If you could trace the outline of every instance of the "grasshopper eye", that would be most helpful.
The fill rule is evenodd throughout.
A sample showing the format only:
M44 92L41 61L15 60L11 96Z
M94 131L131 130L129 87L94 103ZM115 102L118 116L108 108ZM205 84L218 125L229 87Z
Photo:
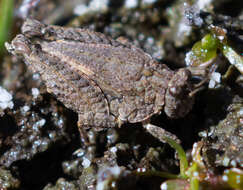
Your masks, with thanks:
M12 45L16 48L14 50L15 54L21 54L19 55L25 54L29 55L31 52L30 48L24 43L20 42L17 42Z
M45 26L44 24L39 22L39 21L31 19L26 19L26 20L21 29L23 34L29 37L40 36L44 35L43 34L42 31Z

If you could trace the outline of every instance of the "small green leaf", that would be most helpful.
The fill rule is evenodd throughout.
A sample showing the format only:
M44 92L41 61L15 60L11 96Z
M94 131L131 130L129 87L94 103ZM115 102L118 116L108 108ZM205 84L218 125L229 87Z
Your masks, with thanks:
M203 37L201 41L202 45L202 48L205 49L209 50L213 50L217 49L218 45L218 41L217 38L216 38L211 34L207 34L207 35Z
M194 44L191 51L188 54L187 52L186 61L187 65L195 66L199 66L208 62L212 61L217 55L217 51L219 44L218 39L216 39L212 34L208 34L202 38L203 39L199 41Z
M188 167L188 162L186 156L186 154L182 147L177 143L176 142L176 141L168 137L165 137L166 142L173 148L175 149L178 154L180 162L180 175L181 177L186 179L187 178L188 178L186 174L186 170Z
M193 55L196 56L197 61L198 59L198 64L201 64L206 62L216 57L217 53L217 48L211 48L213 47L208 44L209 43L204 42L204 45L206 47L203 47L203 43L202 41L198 41L200 42L195 43L193 47L192 48ZM209 47L209 49L206 48Z

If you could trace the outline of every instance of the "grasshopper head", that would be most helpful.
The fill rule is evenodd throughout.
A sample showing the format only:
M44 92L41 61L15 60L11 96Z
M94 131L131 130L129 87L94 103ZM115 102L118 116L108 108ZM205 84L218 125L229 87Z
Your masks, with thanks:
M29 55L31 52L30 43L28 39L24 35L20 34L18 35L12 40L11 44L10 44L6 42L5 45L6 49L12 54L14 55L18 55L23 56L25 54Z
M189 95L193 91L193 86L191 83L191 73L189 70L185 69L179 69L172 78L169 82L165 97L165 106L164 110L167 115L168 116L172 118L179 118L185 116L191 109L194 103L194 97Z

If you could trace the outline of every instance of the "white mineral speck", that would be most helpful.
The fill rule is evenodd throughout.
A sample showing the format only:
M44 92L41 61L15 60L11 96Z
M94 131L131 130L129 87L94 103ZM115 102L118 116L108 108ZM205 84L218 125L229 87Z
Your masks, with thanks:
M90 166L91 162L90 160L84 157L82 162L82 166L85 168L88 168Z
M39 120L41 121L37 121L39 122L39 126L43 126L46 122L46 120L44 119Z
M238 116L241 117L243 116L243 108L240 108L240 109L237 113Z
M143 0L142 3L143 4L151 4L155 2L157 0Z
M237 165L236 161L234 160L233 160L230 162L231 166L236 167Z
M17 158L15 157L19 154L15 151L11 151L10 153L10 157L15 158Z
M195 154L197 150L198 143L194 143L193 145L193 149L192 150L191 155L195 155Z
M39 89L35 88L32 88L32 94L34 98L37 98L39 94L40 94Z
M116 166L112 167L111 166L110 170L113 175L118 176L119 175L121 171L120 167Z
M179 25L177 35L178 39L179 38L183 36L189 36L191 31L191 26L187 25L185 20L184 22L180 22Z
M108 0L93 0L87 5L81 4L75 7L73 12L75 12L73 13L77 15L81 15L94 11L104 11L108 9Z
M35 141L34 141L33 145L35 146L39 146L41 144L41 140L37 140Z
M193 55L193 53L194 52L191 51L187 52L185 58L185 62L187 66L191 66L193 63L192 59L191 59Z
M149 130L152 128L152 125L150 124L146 124L145 127L148 131Z
M223 166L227 167L229 165L230 161L231 160L227 157L226 156L223 160L223 164L222 162Z
M140 41L144 40L145 37L144 34L140 33L138 36L138 38Z
M208 135L208 133L204 131L200 132L199 133L200 137L207 137Z
M74 155L77 157L83 157L85 155L85 151L82 149L80 148L76 150L73 154Z
M108 0L92 0L89 5L89 7L91 7L96 10L98 10L102 9L107 8L108 2Z
M108 186L107 186L110 181L111 178L116 178L120 175L122 171L120 167L119 166L116 166L112 167L104 167L104 168L99 170L98 172L98 176L96 190L103 190L107 189Z
M166 183L162 183L160 188L162 189L160 190L167 190L167 188L168 188Z
M213 0L199 0L196 2L196 6L197 5L199 10L204 9L205 9L205 7L209 6L212 1Z
M34 73L32 76L33 80L40 80L40 74L38 73Z
M12 95L6 90L0 86L0 108L4 110L4 109L8 108L12 109L14 104L13 105L12 99Z
M98 182L98 184L96 186L96 190L105 190L106 189L106 185L107 185L106 181L101 181L103 182Z
M77 15L82 15L87 13L88 11L88 6L82 4L77 6L74 8L74 14Z
M152 37L148 37L147 40L148 43L152 45L154 42L154 38Z
M223 175L222 180L227 182L228 181L228 177L225 175Z
M222 41L224 40L224 36L218 36L218 38L221 42Z
M216 72L212 73L212 75L213 79L217 82L220 82L221 76L221 74L217 72Z
M24 107L22 108L24 112L28 112L30 109L30 107L25 105L26 106L22 106Z
M138 4L138 0L126 0L125 5L125 7L130 8L135 8Z
M45 119L42 119L38 121L33 125L33 129L36 130L37 130L41 127L45 125L46 121Z
M213 72L211 76L211 78L209 82L209 86L207 86L211 89L216 87L218 83L219 84L221 81L221 74L217 72Z
M195 171L194 173L193 171L193 176L196 177L200 176L199 175L199 173Z
M117 148L115 147L113 147L109 150L113 153L116 153L117 152Z

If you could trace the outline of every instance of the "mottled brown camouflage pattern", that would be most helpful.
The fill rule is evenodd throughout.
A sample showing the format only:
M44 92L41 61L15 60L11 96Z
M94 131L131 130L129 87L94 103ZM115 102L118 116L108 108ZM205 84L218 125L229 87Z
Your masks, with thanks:
M67 107L73 110L79 114L79 126L85 127L106 128L112 127L127 122L133 123L145 121L155 114L157 114L164 110L169 117L177 118L182 117L189 112L193 104L193 97L188 96L192 89L190 78L190 71L186 69L181 69L176 72L172 71L165 65L159 63L141 49L123 40L114 40L100 33L78 28L67 28L49 25L45 25L35 20L27 19L22 28L22 33L16 36L11 45L7 44L7 48L11 53L21 55L33 72L38 72L46 84L48 92L55 94L58 99Z

